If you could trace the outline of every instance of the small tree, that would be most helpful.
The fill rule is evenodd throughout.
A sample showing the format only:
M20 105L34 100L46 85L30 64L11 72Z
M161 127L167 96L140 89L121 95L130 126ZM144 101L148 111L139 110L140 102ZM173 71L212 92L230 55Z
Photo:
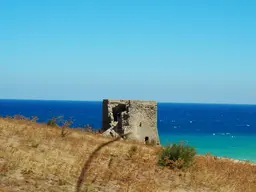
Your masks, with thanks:
M70 119L69 117L69 120L64 120L62 121L61 130L61 137L64 137L70 132L66 131L66 128L70 127L73 122L71 117Z
M171 168L181 168L190 166L193 162L194 157L196 154L196 152L195 148L184 144L185 143L178 143L180 144L175 144L165 147L161 152L159 158L158 164L162 166L167 166Z

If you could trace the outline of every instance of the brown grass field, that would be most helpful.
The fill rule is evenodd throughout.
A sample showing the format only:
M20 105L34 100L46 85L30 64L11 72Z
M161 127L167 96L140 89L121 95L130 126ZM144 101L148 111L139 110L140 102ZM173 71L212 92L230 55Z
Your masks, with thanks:
M81 184L80 191L85 191L90 192L97 191L116 192L114 191L129 192L135 191L142 192L206 192L210 191L217 192L256 192L256 166L247 162L237 162L227 159L215 158L209 155L200 156L196 156L193 166L184 170L175 170L165 167L165 168L157 166L157 160L160 147L154 147L130 141L116 141L104 146L98 147L103 144L112 140L95 133L82 132L78 129L68 129L68 134L62 137L60 128L39 124L31 121L0 118L0 192L12 192L17 191L32 192L49 191L54 192L77 191L77 184ZM82 170L85 175L80 175Z

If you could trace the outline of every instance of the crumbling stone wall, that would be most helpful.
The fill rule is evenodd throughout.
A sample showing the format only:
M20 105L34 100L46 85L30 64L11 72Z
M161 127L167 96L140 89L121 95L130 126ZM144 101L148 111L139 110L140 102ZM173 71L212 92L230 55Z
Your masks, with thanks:
M127 133L131 133L128 137L128 139L133 139L145 142L160 144L159 139L157 127L157 105L156 101L127 100L111 100L105 99L103 101L102 126L103 134L106 135L116 136L121 135Z

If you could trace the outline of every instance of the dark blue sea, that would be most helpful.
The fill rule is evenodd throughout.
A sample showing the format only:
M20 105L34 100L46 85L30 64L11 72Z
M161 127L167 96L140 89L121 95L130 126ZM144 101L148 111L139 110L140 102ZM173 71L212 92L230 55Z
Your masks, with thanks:
M234 105L212 104L185 104L163 103L158 103L158 128L162 146L169 144L182 141L196 147L198 153L203 154L208 152L215 155L245 160L256 161L256 105ZM45 122L52 117L61 116L65 119L72 118L74 127L80 127L89 124L96 129L101 128L101 114L102 106L101 102L73 101L48 101L26 100L0 100L0 116L12 116L18 114L28 117L35 116L39 118L38 122Z

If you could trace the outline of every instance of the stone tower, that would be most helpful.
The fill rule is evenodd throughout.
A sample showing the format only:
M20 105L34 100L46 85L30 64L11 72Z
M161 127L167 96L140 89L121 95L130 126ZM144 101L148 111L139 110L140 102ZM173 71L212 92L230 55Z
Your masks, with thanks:
M102 120L102 130L104 131L103 135L110 135L115 137L123 134L130 133L127 137L127 139L132 139L144 142L155 144L160 144L157 127L157 105L156 101L127 100L113 100L103 99Z

